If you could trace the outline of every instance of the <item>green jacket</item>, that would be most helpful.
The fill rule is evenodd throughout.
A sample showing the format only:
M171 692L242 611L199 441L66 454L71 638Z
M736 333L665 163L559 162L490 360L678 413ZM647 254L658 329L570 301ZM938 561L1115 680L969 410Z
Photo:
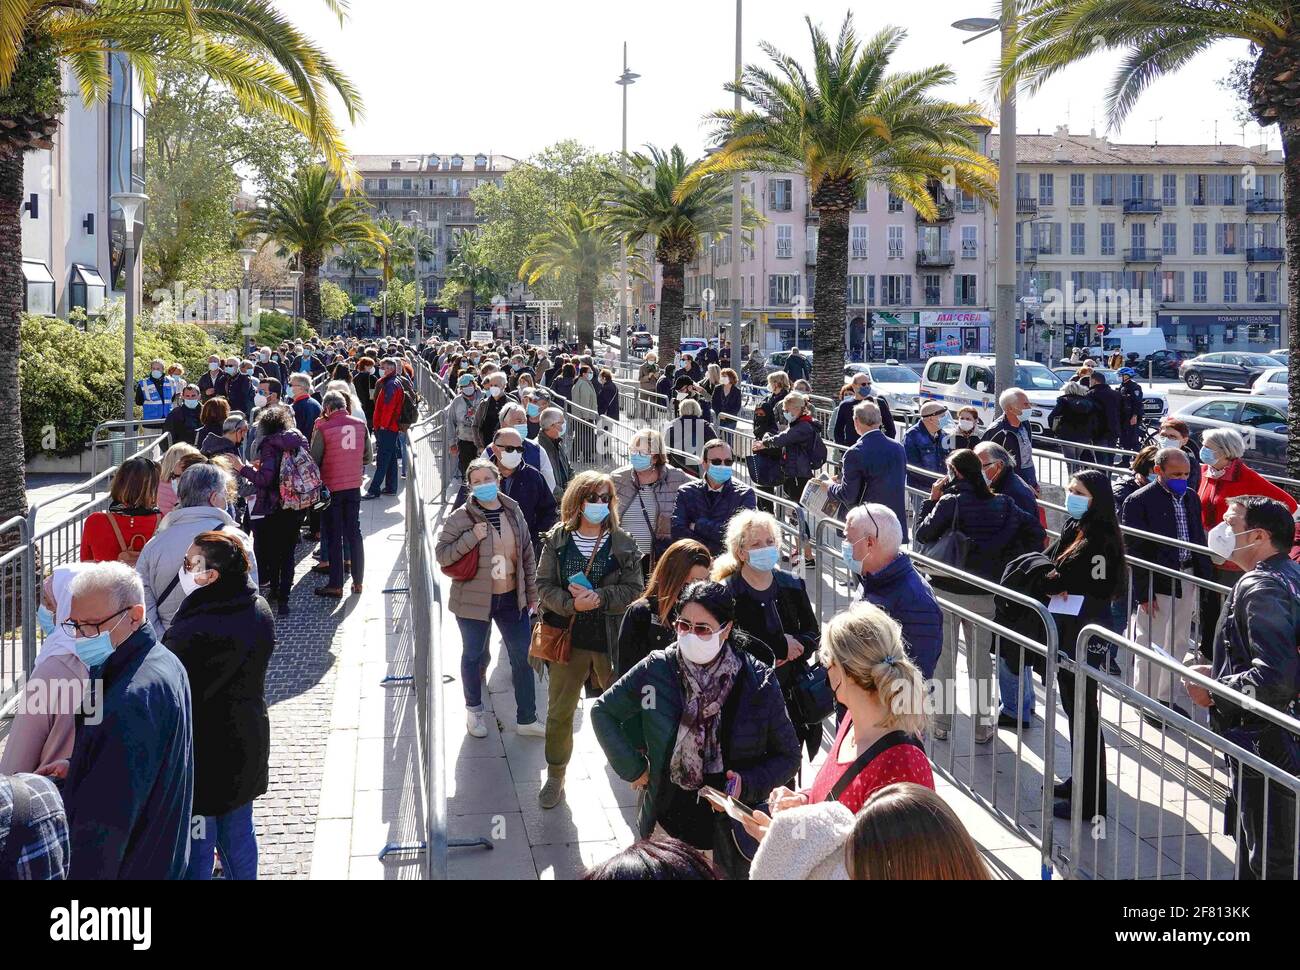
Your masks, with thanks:
M592 725L611 767L624 781L633 782L649 769L649 787L639 809L638 826L641 838L649 837L662 810L668 806L671 790L669 771L685 700L678 648L674 645L663 651L654 651L611 687L593 704ZM724 769L738 773L743 785L738 799L752 807L766 802L771 790L793 779L800 765L800 743L786 710L783 694L772 669L740 649L741 670L722 710L721 739Z
M641 597L646 583L641 564L641 554L633 538L616 527L611 534L611 555L615 564L597 586L606 623L608 645L612 663L623 615L629 605ZM570 531L561 522L543 537L541 559L537 569L537 587L542 609L562 617L574 617L573 599L568 590L568 577L560 575L561 552L570 539Z

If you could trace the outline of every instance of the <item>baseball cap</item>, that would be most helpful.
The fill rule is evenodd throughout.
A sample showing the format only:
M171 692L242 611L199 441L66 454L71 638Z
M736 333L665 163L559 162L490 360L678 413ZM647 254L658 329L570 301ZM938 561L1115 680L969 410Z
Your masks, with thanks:
M943 404L935 401L929 401L922 405L920 412L922 418L946 413L947 409Z

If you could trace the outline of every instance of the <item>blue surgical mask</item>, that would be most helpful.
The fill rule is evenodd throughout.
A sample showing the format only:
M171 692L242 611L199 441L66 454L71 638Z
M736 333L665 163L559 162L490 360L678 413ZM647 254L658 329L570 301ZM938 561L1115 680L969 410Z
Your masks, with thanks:
M638 453L631 454L631 464L634 470L638 472L643 472L649 470L653 467L653 460L652 456Z
M858 388L858 396L864 399L870 397L872 392L872 386L868 384L869 385L863 385Z
M488 504L495 502L499 494L499 486L495 483L488 483L476 486L472 489L472 493L475 499L481 503Z
M1167 479L1164 483L1173 496L1181 498L1188 491L1189 483L1186 479Z
M843 561L851 573L859 575L862 571L862 562L854 558L854 544L847 539L842 542L841 554Z
M152 370L151 373L152 378L156 380L162 378L163 372L159 370Z
M540 408L535 405L527 405L527 417L534 420L540 416Z
M42 604L38 607L37 616L38 625L44 636L49 636L54 633L55 625L54 617L47 607Z
M521 440L526 440L528 436L528 426L526 423L521 425L513 425L512 427L520 436Z
M109 631L105 631L92 638L78 639L74 641L77 654L88 669L96 667L110 656L114 649L111 640Z
M1203 464L1208 465L1213 465L1219 460L1217 453L1208 447L1203 447L1199 453L1199 457Z
M237 368L228 366L224 368L226 374L233 376L237 373Z
M1068 494L1066 502L1066 509L1068 514L1075 519L1081 519L1089 511L1091 504L1091 500L1086 497L1073 494Z
M567 435L567 423L563 423L560 425L559 436L562 438Z
M189 409L197 409L200 403L198 399L186 399L184 402L185 407Z
M598 502L589 502L584 504L584 516L587 521L594 525L599 525L604 523L609 516L610 512L610 508L607 504Z
M769 546L750 551L748 555L748 563L752 568L761 572L771 572L775 570L780 560L780 549L776 546Z
M710 465L707 474L710 479L719 485L723 485L732 480L733 476L733 468L722 466L716 466Z

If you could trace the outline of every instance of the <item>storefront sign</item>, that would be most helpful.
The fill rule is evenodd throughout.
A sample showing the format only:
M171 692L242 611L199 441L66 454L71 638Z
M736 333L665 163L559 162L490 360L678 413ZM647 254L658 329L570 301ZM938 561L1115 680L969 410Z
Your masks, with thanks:
M989 327L992 323L992 313L987 311L920 311L918 315L920 326L941 327L945 326L968 327Z

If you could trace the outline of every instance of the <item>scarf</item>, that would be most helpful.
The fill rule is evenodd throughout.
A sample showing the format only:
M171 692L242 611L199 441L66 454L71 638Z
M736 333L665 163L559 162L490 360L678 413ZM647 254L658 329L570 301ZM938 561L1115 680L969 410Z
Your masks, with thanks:
M729 644L724 643L720 657L708 666L698 666L688 661L679 653L685 699L670 765L670 781L684 790L697 791L705 784L705 774L716 774L723 771L720 731L722 709L732 689L742 663Z
M75 640L63 630L62 623L68 620L71 610L71 586L76 575L96 564L87 562L57 567L52 573L50 579L55 607L54 611L55 625L54 632L43 639L40 649L34 661L34 666L39 664L46 658L62 654L75 654Z

